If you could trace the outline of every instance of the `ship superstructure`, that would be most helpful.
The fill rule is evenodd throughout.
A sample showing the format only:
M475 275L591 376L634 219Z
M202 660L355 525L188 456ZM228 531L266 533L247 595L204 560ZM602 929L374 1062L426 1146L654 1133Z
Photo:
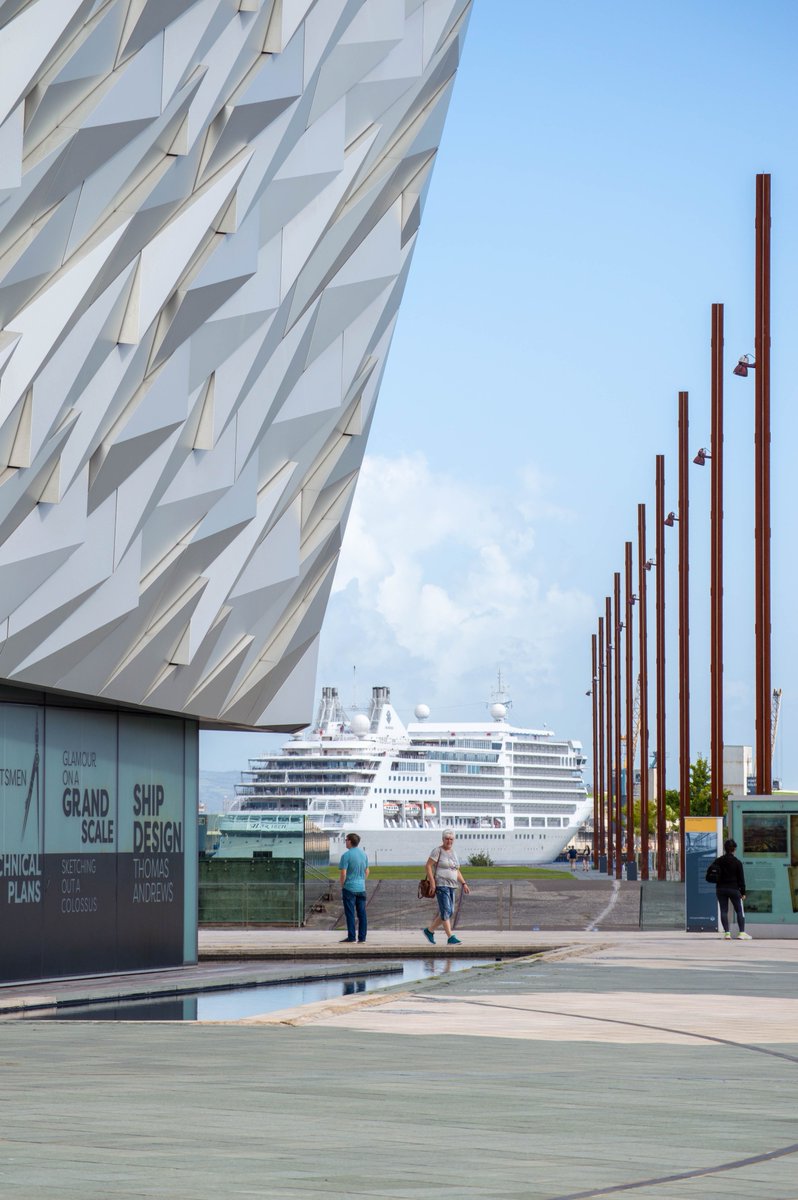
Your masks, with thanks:
M550 730L520 728L507 721L507 704L494 701L485 720L475 722L431 723L425 705L416 707L416 721L406 727L391 704L389 687L374 687L368 713L347 714L334 687L324 687L314 726L291 739L279 753L252 760L237 786L235 808L223 818L221 832L239 830L236 842L241 847L240 830L256 812L303 812L330 835L332 856L342 849L345 832L358 831L373 863L417 862L426 857L445 826L453 828L462 857L483 850L496 862L550 862L576 833L590 808L582 775L584 760L580 742L556 739Z

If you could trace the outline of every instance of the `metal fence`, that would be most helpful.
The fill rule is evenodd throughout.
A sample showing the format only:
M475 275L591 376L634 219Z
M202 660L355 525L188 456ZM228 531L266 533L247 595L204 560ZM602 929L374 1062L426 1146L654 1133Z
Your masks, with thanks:
M199 925L283 925L297 927L303 923L305 904L304 870L302 860L216 859L200 860L199 896Z

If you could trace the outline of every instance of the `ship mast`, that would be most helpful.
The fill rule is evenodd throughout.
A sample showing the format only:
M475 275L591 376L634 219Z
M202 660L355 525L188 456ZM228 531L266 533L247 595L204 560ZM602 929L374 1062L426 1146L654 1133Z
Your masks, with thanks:
M497 669L497 683L495 688L491 690L491 696L489 704L485 706L489 708L494 704L498 703L503 704L508 711L512 706L512 701L509 696L503 679L501 665Z

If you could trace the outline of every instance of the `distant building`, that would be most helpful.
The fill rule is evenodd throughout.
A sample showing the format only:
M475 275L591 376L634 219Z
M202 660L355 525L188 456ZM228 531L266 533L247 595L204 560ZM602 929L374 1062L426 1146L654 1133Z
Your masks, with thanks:
M752 747L743 745L733 745L725 744L723 748L723 777L724 789L729 791L732 796L744 796L749 794L749 779L753 776L754 768Z

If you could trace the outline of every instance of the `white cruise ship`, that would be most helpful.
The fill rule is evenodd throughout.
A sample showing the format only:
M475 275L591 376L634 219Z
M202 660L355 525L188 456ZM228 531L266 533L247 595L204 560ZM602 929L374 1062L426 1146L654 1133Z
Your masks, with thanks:
M237 786L235 804L220 822L221 853L249 854L259 849L259 813L303 814L329 835L332 862L343 851L345 833L358 831L372 864L423 863L439 840L441 828L453 828L461 862L475 852L486 852L496 864L551 862L576 833L591 809L582 776L583 756L580 742L556 740L551 731L519 728L507 722L507 703L494 700L484 721L434 724L425 705L416 706L416 722L405 727L391 704L389 687L374 687L369 712L347 717L335 688L325 686L314 727L292 737L280 753L252 760Z

